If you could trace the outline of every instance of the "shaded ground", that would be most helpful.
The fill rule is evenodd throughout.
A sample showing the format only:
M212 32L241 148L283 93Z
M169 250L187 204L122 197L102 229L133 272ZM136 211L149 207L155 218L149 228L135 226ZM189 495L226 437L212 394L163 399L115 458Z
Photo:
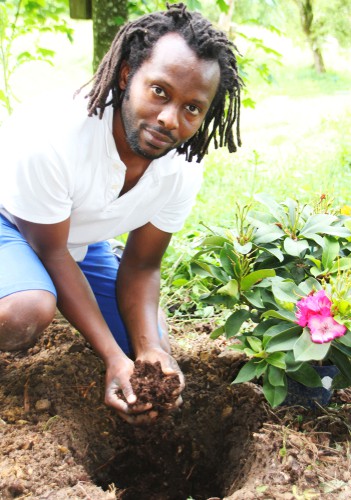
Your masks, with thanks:
M103 365L83 339L59 316L46 331L37 345L25 353L0 353L0 499L39 499L146 500L273 499L351 498L350 454L348 444L350 423L350 398L347 390L337 395L338 410L331 408L312 413L299 407L270 410L264 401L259 387L251 383L229 386L242 362L236 353L227 353L225 342L208 340L208 325L198 325L188 337L174 333L172 341L175 355L186 376L187 384L184 394L184 405L177 413L161 418L151 426L138 428L121 421L103 402Z

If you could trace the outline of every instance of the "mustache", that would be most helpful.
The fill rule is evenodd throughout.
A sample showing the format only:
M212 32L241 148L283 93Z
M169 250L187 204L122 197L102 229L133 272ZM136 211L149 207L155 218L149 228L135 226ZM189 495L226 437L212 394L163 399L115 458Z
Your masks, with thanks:
M159 126L147 126L145 124L143 128L149 130L149 131L153 131L168 138L172 143L176 143L176 140L171 132L172 131L170 131Z

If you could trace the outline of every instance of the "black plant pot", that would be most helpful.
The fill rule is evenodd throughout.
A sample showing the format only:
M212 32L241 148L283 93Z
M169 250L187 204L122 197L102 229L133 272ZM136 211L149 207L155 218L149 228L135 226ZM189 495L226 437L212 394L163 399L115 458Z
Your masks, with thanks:
M332 385L333 379L339 372L338 368L334 365L321 366L315 365L313 367L321 377L323 387L308 387L288 377L288 393L286 398L282 404L285 406L292 406L297 405L309 408L316 409L317 407L316 403L322 406L327 406L331 399L333 392Z

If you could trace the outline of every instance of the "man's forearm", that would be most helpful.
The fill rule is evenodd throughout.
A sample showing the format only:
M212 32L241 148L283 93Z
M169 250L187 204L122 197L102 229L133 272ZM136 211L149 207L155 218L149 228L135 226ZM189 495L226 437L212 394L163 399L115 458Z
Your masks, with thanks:
M160 288L160 273L159 269L131 269L126 266L121 265L118 275L117 284L117 295L119 307L121 314L128 331L136 357L139 353L151 348L160 346L160 339L158 331L158 312Z
M101 313L93 293L85 277L76 263L68 252L59 258L52 258L42 259L43 263L50 275L55 285L58 295L58 306L63 315L82 333L105 363L109 363L109 358L114 357L117 355L125 356L121 349L119 348L110 331Z

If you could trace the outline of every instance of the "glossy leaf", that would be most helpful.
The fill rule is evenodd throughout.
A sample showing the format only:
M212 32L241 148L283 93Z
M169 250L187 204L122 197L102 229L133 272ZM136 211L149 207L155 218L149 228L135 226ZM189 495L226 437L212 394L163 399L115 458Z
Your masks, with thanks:
M258 353L262 351L262 341L259 339L253 336L247 336L247 339L246 339L253 351L258 352Z
M246 291L250 289L253 285L262 280L265 278L271 277L275 276L275 271L272 269L262 269L264 270L255 271L249 274L242 279L240 284L241 290Z
M319 375L310 363L303 363L297 370L287 371L289 377L298 382L308 387L321 387L322 385L321 379Z
M225 333L225 330L224 325L221 326L212 331L211 335L210 333L210 338L214 340L215 339L216 339L221 335Z
M324 246L322 256L322 264L324 269L328 269L332 267L334 261L337 257L339 254L340 249L340 245L338 241L334 238L326 236L324 238Z
M239 332L243 322L249 319L250 315L249 311L244 309L241 309L236 311L231 315L230 315L225 324L225 332L226 338L230 338L234 336Z
M331 346L331 342L319 344L312 342L310 334L307 328L304 328L301 335L295 344L293 351L296 361L306 361L317 360L315 361L323 360L326 356Z
M331 274L336 273L342 271L346 271L350 269L351 269L351 258L343 257L345 258L341 258L336 261L330 270L330 272Z
M231 279L227 284L217 290L218 293L224 295L228 295L238 300L240 296L239 291L238 283L235 279Z
M351 363L350 358L340 351L333 346L332 345L331 351L329 355L329 359L338 367L341 373L349 383L351 386Z
M270 355L266 358L265 358L267 363L274 366L278 368L284 369L286 368L285 357L285 353L279 352L274 352L276 353L268 354Z
M242 383L245 382L252 380L256 375L256 364L254 360L251 360L245 364L240 370L237 376L233 381L232 384Z
M322 285L314 278L311 277L306 280L302 282L298 285L298 289L301 290L302 294L306 295L306 296L313 291L317 291L321 289L322 289Z
M308 219L303 227L300 232L301 235L306 237L320 233L325 234L329 234L327 231L332 223L338 219L334 215L328 214L314 214Z
M270 224L270 225L261 226L257 231L254 236L253 240L256 245L273 242L280 238L285 234L284 231L274 224Z
M296 319L295 314L289 311L279 309L281 310L271 310L267 311L261 315L264 318L270 318L268 317L275 318L295 322Z
M263 391L264 395L272 407L274 408L278 406L285 400L287 393L287 385L283 386L274 386L269 382L267 374L265 374L263 384Z
M288 255L299 257L304 251L310 247L309 243L305 240L295 240L289 237L284 240L284 249Z
M292 350L299 337L299 335L301 332L301 326L293 326L289 328L270 338L266 346L266 351L272 353L272 352Z
M275 387L280 386L284 387L286 384L286 376L284 370L281 369L274 366L269 366L268 369L268 379L270 384Z
M284 280L278 281L272 281L272 291L276 299L285 302L291 302L296 303L299 298L299 289L297 285L293 281L289 280Z

